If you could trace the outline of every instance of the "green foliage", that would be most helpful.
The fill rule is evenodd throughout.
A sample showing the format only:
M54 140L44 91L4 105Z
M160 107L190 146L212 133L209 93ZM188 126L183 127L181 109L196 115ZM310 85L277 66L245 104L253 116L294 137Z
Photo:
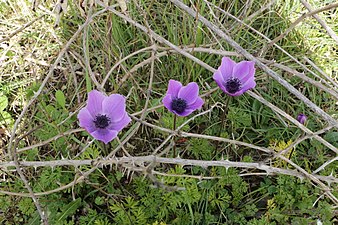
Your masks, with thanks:
M164 112L162 116L160 121L161 125L162 126L166 128L173 129L174 123L174 114L170 112L168 112L165 108L166 112ZM182 125L187 120L183 117L176 117L176 128ZM183 131L188 131L190 128L188 124L187 124L180 130Z
M69 204L65 205L61 208L60 209L61 212L57 213L55 216L51 216L51 221L55 221L56 224L61 224L67 218L70 216L74 215L77 209L81 206L82 202L80 198L79 198L74 201L70 202Z
M100 214L95 210L88 207L85 208L86 212L86 215L80 217L79 220L79 224L82 225L108 225L109 223L108 219L104 214Z
M299 179L292 177L280 175L276 180L276 183L272 183L268 180L261 184L262 190L268 187L268 192L271 197L268 201L267 211L265 214L265 218L278 224L290 223L293 224L307 224L315 222L319 217L324 224L329 223L333 217L329 204L325 201L318 201L314 207L314 203L318 199L320 195L318 191L311 188L311 183L300 181Z
M324 137L324 139L330 143L331 143L336 147L338 147L338 132L330 131L331 132L327 132Z
M235 128L246 127L250 127L252 123L251 119L251 115L245 112L243 109L235 107L229 107L228 118L233 124L233 125Z
M64 103L63 102L62 97L59 97L63 94L58 94L58 104L54 105L52 104L46 104L45 101L41 101L40 106L41 111L36 114L36 122L42 124L42 128L34 132L35 137L41 141L45 141L69 129L74 119L67 119L68 113L65 108L60 105ZM64 155L70 154L66 151L67 143L67 137L61 137L52 143L52 148L59 152L60 152Z
M1 96L0 99L0 111L4 111L8 105L8 98L5 96Z
M58 183L60 183L61 179L64 179L65 177L62 173L62 169L57 167L58 168L45 168L41 171L38 179L37 180L37 184L34 190L34 191L39 192L41 192L57 188L58 187L59 187Z
M258 172L254 169L210 167L162 165L156 163L154 170L166 175L152 174L166 189L151 181L146 174L121 170L120 165L112 168L101 167L70 188L46 195L39 195L40 204L47 213L51 224L107 225L112 224L150 224L154 225L177 224L315 224L318 218L325 224L334 224L336 211L320 189L309 182L283 175L249 176L245 173ZM169 79L180 80L184 85L192 81L199 82L200 93L207 92L216 86L211 73L185 56L170 52L154 61L154 71L150 71L150 66L143 64L152 55L150 50L133 55L129 54L153 44L149 36L112 13L105 13L93 19L73 42L36 100L30 106L17 130L18 148L52 140L46 144L18 154L20 160L38 160L42 161L63 159L94 160L106 155L120 144L116 141L104 146L97 142L88 146L85 137L90 136L86 131L63 136L64 132L79 126L74 113L83 106L87 92L97 86L91 80L84 50L89 58L89 65L94 75L100 82L117 61L128 56L111 74L104 88L107 93L119 93L127 96L127 112L132 114L143 109L148 95L149 73L154 72L153 83L149 97L149 108L160 106ZM64 15L59 28L53 28L51 19L46 16L16 34L8 41L3 41L0 49L2 73L0 77L0 128L11 126L25 105L39 89L49 66L66 43L89 16L89 11L93 13L102 8L96 5L89 9L69 0L69 9ZM223 111L215 107L212 112L189 121L181 130L199 134L218 136L270 148L279 153L303 135L299 129L264 105L246 94L230 101L223 125L220 120ZM198 46L215 50L235 51L225 40L219 39L200 22L184 13L168 1L143 0L128 4L128 14L136 21L148 26L158 34L181 47L193 47L191 54L214 68L218 66L222 56L206 52L194 52ZM265 11L248 21L247 17L265 6L268 1L253 1L244 7L241 1L212 1L268 37L274 38L286 30L296 13L303 9L300 2L289 1L277 1L274 8ZM327 58L336 59L336 45L315 43L315 39L324 40L326 33L306 22L288 35L277 43L299 60L305 55L320 64L327 74L334 75L338 65ZM212 7L201 1L186 1L208 19L221 25L235 41L252 54L284 64L295 70L303 69L283 54L271 48L266 52L260 52L266 43L259 36L222 13L209 13ZM197 138L175 137L177 148L181 157L199 160L216 160L223 156L238 162L259 162L265 160L266 155L253 149ZM300 112L308 113L309 118L306 126L314 132L324 128L325 124L321 118L307 109L299 100L294 99L284 87L257 68L256 73L257 86L255 91L267 100L294 117ZM53 190L68 185L93 166L89 165L76 167L27 168L23 170L34 192L39 193ZM0 195L0 224L40 224L40 218L31 199L9 195ZM316 139L308 139L295 146L293 154L285 155L307 171L313 171L334 156ZM134 156L147 155L169 134L141 125L139 130L123 147ZM314 102L331 114L337 113L334 99L314 86L269 64L277 73ZM12 23L4 23L9 34L26 23L26 18L14 18L22 14L29 20L34 17L20 7L28 1L15 1L0 2L1 19ZM156 109L147 112L145 120L168 129L174 128L174 115L166 109ZM3 171L4 179L2 190L21 193L27 192L24 184L15 172L9 168ZM203 110L226 102L225 95L217 91L203 97L205 101ZM332 129L321 136L333 146L338 146L337 131ZM321 171L321 175L337 175L337 160ZM283 161L276 159L270 165L281 168L291 168ZM176 128L186 122L188 118L176 117ZM158 53L167 50L166 46L156 42ZM336 24L338 16L324 18L331 24ZM53 8L53 1L44 1L45 8ZM336 185L331 183L334 194L338 194ZM149 166L135 163L137 169ZM119 83L126 76L130 77L123 84ZM122 156L124 152L118 151L115 156ZM29 9L31 5L24 5L23 9ZM118 137L123 141L126 133ZM134 67L142 64L136 72ZM134 123L132 129L140 124ZM234 58L237 62L243 58ZM62 136L54 141L55 136Z
M122 203L118 202L112 204L110 208L115 214L114 220L116 224L122 223L125 224L135 223L138 213L142 212L141 220L146 218L147 223L153 222L154 223L159 220L174 224L189 224L193 222L195 224L204 224L206 220L210 223L214 222L223 223L230 221L237 224L263 224L277 224L289 217L286 212L296 212L301 209L305 214L313 210L312 205L315 197L310 197L309 189L312 187L308 184L300 184L296 179L285 176L278 178L276 185L271 185L273 181L269 179L266 180L268 187L274 187L274 190L265 188L266 183L262 183L260 188L261 196L271 195L275 200L272 207L265 206L267 210L265 212L258 208L251 197L247 195L248 187L248 183L238 176L238 172L234 169L216 168L212 168L210 172L213 175L221 176L223 179L215 180L206 180L199 182L195 179L179 177L166 177L162 179L165 185L185 187L185 191L167 192L162 189L153 188L149 185L148 180L140 178L134 178L133 185L137 195L132 198L128 196ZM183 175L188 171L180 167L176 167L167 172L168 174ZM313 221L313 218L324 218L320 213L310 218L301 219L301 216L295 217L292 221L302 220L308 222ZM265 215L261 218L257 218L257 213ZM293 200L287 200L288 196L291 198L295 196ZM318 206L318 210L323 211L322 207ZM255 196L256 200L262 197ZM299 185L303 186L299 190Z
M180 177L176 175L184 175L188 171L181 167L177 166L168 171L168 174L175 174L175 177L161 177L165 185L184 187L186 190L171 192L160 189L151 187L148 180L138 177L130 184L135 193L133 197L129 196L121 201L110 201L110 209L114 215L114 224L147 224L156 223L156 221L165 221L171 224L205 224L206 220L209 223L224 223L227 221L231 221L236 224L269 224L292 223L309 223L314 222L318 218L325 222L330 221L333 216L328 203L324 201L319 200L316 206L312 206L318 195L314 194L310 183L304 183L295 178L287 176L278 176L276 180L267 178L261 184L255 195L248 193L248 183L238 176L238 171L231 168L210 168L209 174L223 177L217 180L206 180L200 181L190 178ZM253 202L260 202L260 208ZM267 203L264 204L264 199L268 199ZM289 213L293 213L291 218ZM262 217L257 217L257 215L262 215Z
M117 224L131 224L129 225L136 224L145 224L147 220L146 214L143 209L143 208L139 207L139 205L138 201L136 201L131 197L127 197L123 202L119 203L112 204L109 209L115 214L114 218L114 222Z
M8 98L4 95L0 96L0 126L3 125L7 126L11 126L12 125L14 121L10 113L4 110L8 107Z
M19 202L18 206L19 210L25 215L30 216L35 212L35 209L34 204L31 198L24 198Z
M66 99L64 94L61 90L57 90L55 94L56 100L59 105L63 108L65 109L66 103Z
M208 140L202 139L192 139L189 141L190 145L188 147L188 151L192 153L193 158L198 159L204 159L206 160L211 159L212 153L214 152L214 148L210 143Z

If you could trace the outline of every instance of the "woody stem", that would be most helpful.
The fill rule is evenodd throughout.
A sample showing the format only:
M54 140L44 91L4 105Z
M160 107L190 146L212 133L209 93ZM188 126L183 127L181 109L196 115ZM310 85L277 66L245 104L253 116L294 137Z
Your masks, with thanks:
M226 126L226 116L228 112L229 106L230 103L232 98L228 96L226 100L226 101L223 113L221 115L221 120L219 132L217 136L220 137L222 133L223 128L227 127ZM213 157L215 157L217 153L219 145L219 142L216 143L215 151Z

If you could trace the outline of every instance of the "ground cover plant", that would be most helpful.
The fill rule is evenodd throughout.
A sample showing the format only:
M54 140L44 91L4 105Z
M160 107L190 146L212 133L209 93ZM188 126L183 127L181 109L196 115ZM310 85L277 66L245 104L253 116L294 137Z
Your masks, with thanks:
M273 224L337 224L338 194L337 190L338 106L337 4L334 0L320 1L286 1L282 0L232 1L145 0L117 1L50 1L2 0L0 4L0 131L1 160L0 217L1 224Z

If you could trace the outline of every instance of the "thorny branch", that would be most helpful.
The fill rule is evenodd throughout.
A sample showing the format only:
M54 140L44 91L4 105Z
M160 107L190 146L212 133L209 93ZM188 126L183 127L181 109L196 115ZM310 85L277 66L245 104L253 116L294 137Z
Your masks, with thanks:
M91 165L95 164L99 168L103 166L121 165L126 168L138 170L138 165L143 165L146 163L165 164L171 164L185 166L197 166L205 168L210 167L238 168L253 169L264 171L269 175L283 174L297 177L301 179L307 178L304 174L295 170L279 168L267 165L261 162L256 162L252 163L246 162L238 162L230 161L226 159L209 161L203 160L184 159L180 158L174 158L160 157L152 155L146 156L132 157L126 157L100 158L93 160L68 160L38 161L23 161L19 164L24 167L51 167L53 168L59 166L71 166L78 167L86 165ZM328 183L338 183L338 178L331 176L326 176L312 175L318 179ZM3 162L5 163L0 163L0 167L5 168L12 166L14 166L15 162ZM37 196L44 195L43 193L36 193Z

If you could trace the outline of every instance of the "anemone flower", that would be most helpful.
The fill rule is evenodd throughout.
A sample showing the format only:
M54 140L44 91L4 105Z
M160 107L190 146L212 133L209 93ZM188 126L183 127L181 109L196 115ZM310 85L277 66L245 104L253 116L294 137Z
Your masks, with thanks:
M304 125L307 119L307 116L301 113L297 116L297 121Z
M254 61L242 61L238 63L234 62L234 61L227 57L223 57L222 62L218 70L214 73L213 78L216 82L222 91L231 96L238 96L244 93L248 90L254 88L256 84L254 76L255 72Z
M200 109L205 102L199 96L199 88L196 82L192 82L187 85L183 86L179 81L173 80L169 81L168 89L166 95L162 101L165 107L170 111L179 116L187 116L197 109Z
M106 144L112 140L117 136L118 132L128 125L131 120L126 111L125 101L125 97L121 95L117 94L113 94L108 96L96 90L94 90L88 93L88 101L86 106L79 111L78 117L81 127L86 129L86 131L92 135L96 139L102 141Z

